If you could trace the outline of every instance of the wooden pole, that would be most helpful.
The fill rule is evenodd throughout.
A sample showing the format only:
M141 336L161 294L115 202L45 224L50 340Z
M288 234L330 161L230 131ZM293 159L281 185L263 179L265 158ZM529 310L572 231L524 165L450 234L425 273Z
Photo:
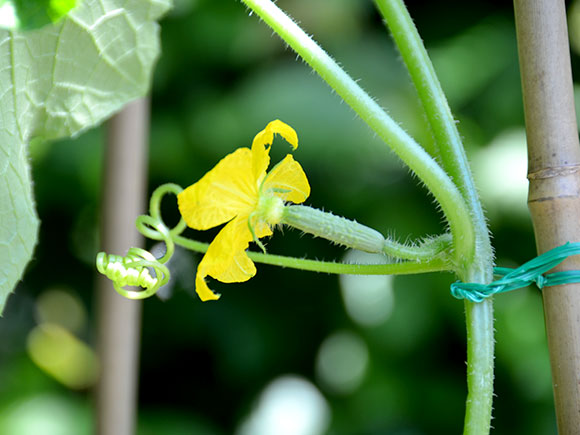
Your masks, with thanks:
M109 279L100 275L97 298L98 350L101 369L97 390L97 404L96 434L101 435L129 435L134 434L137 408L137 387L141 308L141 301L128 300L117 294ZM139 246L143 240L135 228L135 218L145 210L147 140L149 119L147 99L140 99L126 106L124 110L109 120L105 162L102 229L102 251L122 255L132 246Z
M565 7L564 0L515 0L515 11L518 45L524 102L528 148L529 207L534 227L538 253L542 253L566 242L580 242L580 150L575 112ZM543 294L546 328L552 371L552 378L559 435L580 433L580 283L544 288ZM580 255L568 259L554 270L580 270Z

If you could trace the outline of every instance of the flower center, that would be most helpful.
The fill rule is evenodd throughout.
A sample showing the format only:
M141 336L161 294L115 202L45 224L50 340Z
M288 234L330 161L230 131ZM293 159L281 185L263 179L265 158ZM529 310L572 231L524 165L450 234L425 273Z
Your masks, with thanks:
M281 198L274 196L260 196L257 208L257 212L261 220L265 221L268 225L277 225L281 221L284 208L284 202Z

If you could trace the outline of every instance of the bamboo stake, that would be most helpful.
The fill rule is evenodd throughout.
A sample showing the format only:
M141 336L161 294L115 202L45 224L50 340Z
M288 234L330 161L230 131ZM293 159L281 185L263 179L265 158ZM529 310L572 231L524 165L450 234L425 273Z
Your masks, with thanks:
M534 227L538 253L542 253L563 243L580 241L580 150L575 112L564 0L515 0L515 10L528 146L528 177L530 181L528 203ZM552 371L552 377L558 428L560 435L577 434L580 429L580 283L544 288L543 294L546 328ZM571 257L555 270L580 270L580 257Z
M116 293L108 279L101 275L97 289L98 331L98 347L101 369L97 392L97 404L96 433L100 435L129 435L135 432L138 363L140 330L141 302L126 299ZM135 218L144 211L148 121L148 100L142 99L127 105L125 109L109 121L105 163L105 173L103 199L102 251L123 255L129 246L139 246L143 240L135 228Z

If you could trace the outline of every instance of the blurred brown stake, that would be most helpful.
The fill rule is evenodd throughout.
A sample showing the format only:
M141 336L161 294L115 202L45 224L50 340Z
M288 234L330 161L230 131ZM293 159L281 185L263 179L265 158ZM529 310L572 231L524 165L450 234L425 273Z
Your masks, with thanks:
M518 45L524 101L528 147L528 177L530 182L528 203L533 222L538 254L565 243L580 241L580 149L575 111L565 8L564 0L515 0L515 9ZM550 354L558 431L560 435L578 434L580 430L580 283L544 288L543 293L546 329ZM568 259L554 270L580 270L580 255Z
M117 294L109 280L101 275L98 286L97 303L98 350L100 362L100 376L97 388L97 400L96 433L100 435L129 435L134 433L137 410L137 388L140 330L141 302L129 300ZM124 110L109 121L105 158L101 235L101 250L112 254L125 255L129 247L138 246L142 243L142 238L135 228L135 218L145 210L146 170L149 117L148 99L140 99L126 106Z

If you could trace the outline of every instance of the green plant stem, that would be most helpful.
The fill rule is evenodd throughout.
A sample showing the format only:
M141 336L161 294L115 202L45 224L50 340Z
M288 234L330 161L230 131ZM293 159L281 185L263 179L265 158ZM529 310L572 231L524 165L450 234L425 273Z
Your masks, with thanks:
M491 297L481 302L476 303L465 300L465 310L467 334L467 385L468 391L464 423L464 435L482 435L489 434L491 421L493 394L494 364L494 338L493 315L493 301ZM467 282L483 282L474 279Z
M421 262L405 262L385 264L352 264L322 261L268 254L249 251L247 253L250 259L259 263L291 268L308 271L338 274L379 275L398 275L413 274L443 271L449 271L449 266L442 258L436 258L429 261ZM175 244L196 252L205 253L209 246L209 244L192 240L182 236L173 236L172 238Z
M374 0L378 8L386 22L406 66L425 112L438 147L436 156L442 163L446 171L452 178L464 195L472 182L468 179L470 173L461 140L448 103L427 52L415 26L402 0Z
M470 211L477 240L475 248L479 251L476 255L489 260L484 278L491 279L492 260L493 256L486 223L481 205L469 165L456 124L430 59L418 32L402 0L374 0L386 21L416 89L437 143L438 157L460 191Z
M402 0L374 0L387 23L416 89L437 143L438 157L446 170L458 187L470 211L476 238L474 257L470 258L458 272L459 278L466 282L490 283L493 278L493 255L487 227L481 206L461 140L448 104L429 57L416 28ZM468 396L466 406L464 434L489 434L492 407L493 389L493 303L488 299L481 303L465 302L468 351ZM457 240L456 243L465 243L465 240Z
M439 203L449 223L454 240L462 240L456 246L455 254L457 259L468 259L473 257L474 232L469 210L460 192L451 179L433 158L390 117L342 68L294 22L269 0L241 0L261 18L317 72L343 99L409 167L424 183Z

